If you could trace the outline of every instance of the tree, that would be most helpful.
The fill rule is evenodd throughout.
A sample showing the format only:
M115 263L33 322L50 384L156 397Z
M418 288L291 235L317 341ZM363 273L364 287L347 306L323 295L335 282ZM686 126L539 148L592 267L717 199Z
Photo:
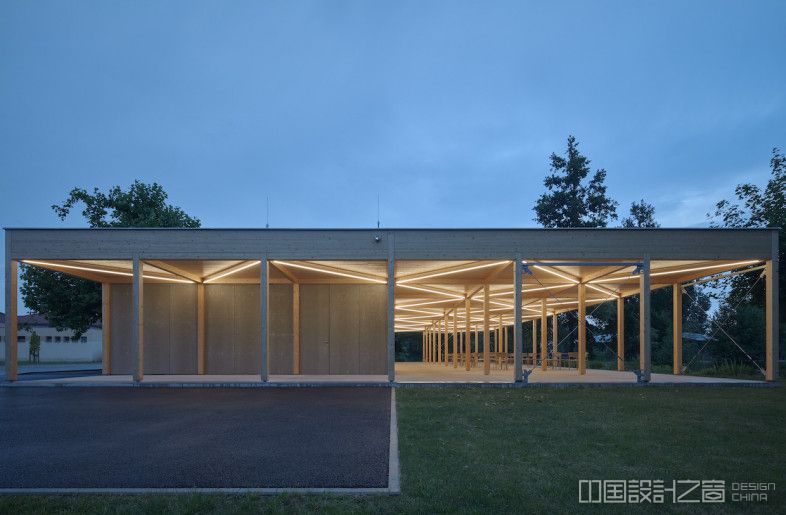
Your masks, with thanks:
M572 135L567 138L567 148L565 157L552 153L550 157L550 174L545 177L544 181L547 191L540 196L535 205L536 221L547 228L571 227L606 227L611 219L617 219L616 208L618 204L607 195L605 183L606 171L599 168L588 182L586 180L590 173L590 160L579 152L577 140Z
M622 220L622 226L626 228L651 228L660 227L660 223L656 222L654 217L655 209L653 205L648 203L643 199L639 202L632 202L630 209L630 215Z
M763 189L753 184L747 183L738 185L735 189L735 198L731 200L720 200L715 207L715 212L708 214L712 227L731 227L744 228L767 227L786 227L786 157L778 147L772 149L770 163L771 175ZM715 322L721 326L757 360L761 359L761 347L758 343L762 338L761 326L763 318L764 300L764 283L758 272L735 276L719 283L726 293L718 295L721 304L714 317ZM779 317L782 324L786 317L786 274L781 273L779 277ZM779 261L783 262L786 251L786 243L782 237L779 240ZM729 349L737 360L742 356L739 350ZM781 329L781 350L786 336ZM723 349L724 345L719 345L718 349ZM758 309L759 315L753 314Z
M156 183L148 184L136 180L126 192L118 185L104 193L95 188L92 194L81 188L73 188L62 205L52 205L53 209L61 220L65 219L73 208L80 202L85 205L82 214L91 228L104 227L200 227L200 220L188 215L178 207L167 204L167 195L162 186ZM42 314L59 330L72 330L76 339L101 318L101 286L97 283L58 272L22 264L22 281L20 288L24 303L31 311Z

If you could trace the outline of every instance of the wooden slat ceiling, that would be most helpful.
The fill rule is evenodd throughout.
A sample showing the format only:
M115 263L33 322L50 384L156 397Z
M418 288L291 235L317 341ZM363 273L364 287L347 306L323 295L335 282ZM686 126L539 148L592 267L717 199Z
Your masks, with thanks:
M465 297L469 294L473 321L481 320L483 308L483 284L489 284L490 309L494 318L502 314L504 323L513 322L513 261L398 261L396 265L396 330L421 329L433 321L442 318L446 310L458 308L459 320L463 319ZM523 314L526 319L540 316L541 304L545 298L548 314L576 309L579 281L587 282L587 303L591 305L638 293L639 276L634 274L634 266L610 262L564 266L548 265L555 260L527 261L527 270L523 277ZM145 280L155 283L179 282L183 283L206 282L213 284L259 284L260 262L235 260L162 260L145 262L143 268ZM296 282L306 284L342 283L349 284L386 284L386 261L272 261L269 270L269 279L272 284ZM665 260L651 262L651 280L653 290L729 271L761 264L757 261L678 261ZM132 265L130 261L80 260L62 261L25 261L25 263L101 282L114 283L131 283Z

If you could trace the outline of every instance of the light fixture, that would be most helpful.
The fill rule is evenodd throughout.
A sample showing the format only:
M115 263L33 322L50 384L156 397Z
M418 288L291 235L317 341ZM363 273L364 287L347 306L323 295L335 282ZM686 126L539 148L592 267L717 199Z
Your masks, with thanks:
M388 282L385 280L357 275L351 273L335 270L321 268L305 265L298 263L273 260L273 263L296 268L317 272L321 272L326 274L344 277L366 281L379 284L385 284Z
M533 267L561 278L569 281L577 285L580 281L572 277L560 272L551 269L543 266L536 265L532 265Z
M414 286L410 285L397 283L397 286L410 289L417 290L429 293L437 294L449 297L458 300L464 300L464 297L456 294L448 293L443 291L435 290L418 286Z
M753 264L760 263L762 260L750 260L738 262L714 265L710 265L681 269L656 272L651 272L650 277L676 274L720 268L728 268L732 269L738 267ZM613 282L640 278L636 276L623 276L596 280L591 282L600 283Z
M446 271L436 272L429 274L416 277L407 278L397 281L397 284L399 284L426 279L430 278L459 273L480 269L486 268L508 263L511 261L501 261L471 266L464 268Z
M69 265L31 260L22 260L23 263L60 268L78 270L122 276L129 277L133 277L133 273L120 271L95 268L83 266ZM141 274L144 279L152 279L191 284L195 282L191 280L175 278L155 276Z
M256 261L252 261L236 268L226 271L210 277L204 280L204 283L209 283L236 273L262 263L258 260Z

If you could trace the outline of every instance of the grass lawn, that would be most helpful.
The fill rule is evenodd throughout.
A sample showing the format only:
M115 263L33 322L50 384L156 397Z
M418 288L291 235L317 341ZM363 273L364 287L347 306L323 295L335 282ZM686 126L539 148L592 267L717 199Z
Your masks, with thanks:
M442 388L397 390L402 479L401 496L336 497L290 495L271 497L231 495L155 496L0 496L0 513L164 513L241 513L318 511L328 513L360 512L475 513L562 512L572 511L623 512L631 508L578 505L578 479L723 479L727 481L775 482L777 488L768 504L727 503L723 505L660 505L647 509L717 513L786 512L786 432L786 388L764 389L732 388L543 388L519 389Z

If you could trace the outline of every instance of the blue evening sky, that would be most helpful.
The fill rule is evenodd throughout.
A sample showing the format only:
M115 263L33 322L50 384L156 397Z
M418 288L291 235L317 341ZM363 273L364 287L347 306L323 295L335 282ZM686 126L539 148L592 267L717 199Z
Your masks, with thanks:
M63 200L71 187L127 186L135 179L163 184L173 204L200 218L205 227L265 226L265 198L269 195L271 227L373 227L380 194L383 227L534 227L532 207L540 192L551 151L563 151L567 134L575 134L594 166L607 169L609 191L625 212L631 201L643 198L655 204L657 220L667 227L704 225L714 201L729 196L738 182L766 180L771 147L786 145L786 1L556 1L552 2L456 1L137 1L70 1L0 2L0 226L82 226L79 214L61 223L48 206Z

